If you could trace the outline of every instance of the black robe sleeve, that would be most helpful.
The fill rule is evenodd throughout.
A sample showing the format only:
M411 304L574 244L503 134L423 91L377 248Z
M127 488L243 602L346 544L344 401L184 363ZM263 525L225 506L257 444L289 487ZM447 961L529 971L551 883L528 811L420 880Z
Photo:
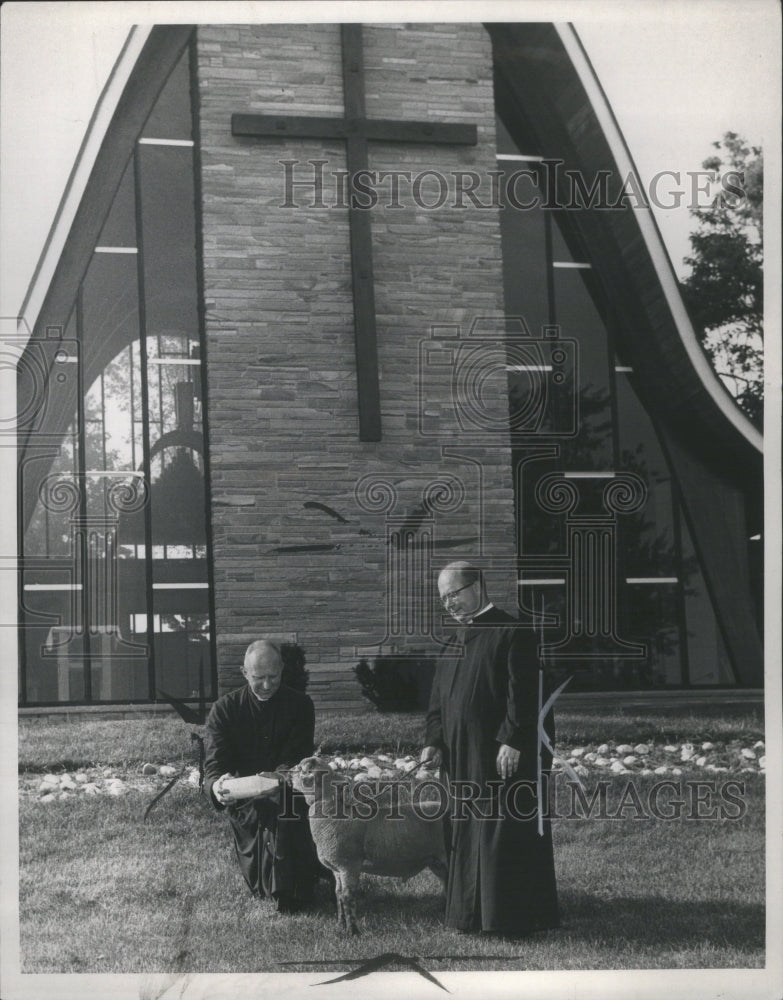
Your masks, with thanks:
M206 749L204 785L205 793L216 809L222 810L226 807L219 803L213 793L213 785L221 775L232 772L235 767L233 750L229 738L229 722L224 704L219 702L212 706L207 722L205 742Z
M520 751L521 756L519 770L523 773L535 772L535 763L538 747L538 690L539 676L536 638L531 632L513 627L506 658L507 686L506 714L496 734L497 741Z

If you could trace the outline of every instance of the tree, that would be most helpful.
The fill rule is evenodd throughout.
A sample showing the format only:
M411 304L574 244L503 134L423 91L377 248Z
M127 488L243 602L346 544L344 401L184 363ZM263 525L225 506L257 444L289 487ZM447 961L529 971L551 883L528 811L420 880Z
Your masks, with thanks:
M716 371L743 410L757 426L761 427L763 411L763 155L760 147L750 146L736 133L726 132L722 139L713 143L717 152L703 162L703 168L724 179L720 191L707 208L693 207L690 214L698 220L698 229L689 237L693 254L684 260L691 269L690 275L682 284L683 295L701 342Z

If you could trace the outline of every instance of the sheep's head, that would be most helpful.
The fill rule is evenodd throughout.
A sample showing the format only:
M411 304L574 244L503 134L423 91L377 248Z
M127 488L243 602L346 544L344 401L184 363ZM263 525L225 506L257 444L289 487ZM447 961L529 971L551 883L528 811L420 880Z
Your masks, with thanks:
M324 760L316 756L304 758L291 772L293 788L305 795L308 804L312 804L315 799L321 795L323 788L323 784L327 775L331 776L333 772Z

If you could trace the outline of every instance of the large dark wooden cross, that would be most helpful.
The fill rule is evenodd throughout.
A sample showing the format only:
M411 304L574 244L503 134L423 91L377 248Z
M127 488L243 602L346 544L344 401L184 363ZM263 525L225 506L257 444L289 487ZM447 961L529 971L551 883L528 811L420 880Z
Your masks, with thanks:
M477 141L477 126L460 123L441 123L371 119L366 118L364 75L361 24L341 25L345 117L322 117L233 114L231 121L232 134L236 136L318 139L340 139L346 142L346 162L349 186L349 225L351 253L360 441L377 441L381 439L380 392L379 387L370 211L351 204L357 172L368 169L368 141L384 141L437 144L475 145Z

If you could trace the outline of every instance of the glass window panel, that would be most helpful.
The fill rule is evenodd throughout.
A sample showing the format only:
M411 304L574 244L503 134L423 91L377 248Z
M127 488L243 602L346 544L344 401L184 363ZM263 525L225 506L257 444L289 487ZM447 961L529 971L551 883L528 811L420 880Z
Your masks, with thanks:
M554 280L557 322L564 340L575 340L578 344L579 386L579 416L578 433L572 438L564 439L562 449L565 466L575 470L613 471L614 467L612 420L610 401L609 358L607 335L604 324L593 304L582 275L578 269L554 269Z
M552 210L552 258L553 262L573 262L574 258L564 237L557 219L560 217L556 210ZM590 262L581 258L578 263L588 263Z
M137 278L137 263L135 255L119 254L93 254L83 286L83 349L85 361L84 383L93 393L94 386L104 369L129 345L139 337Z
M85 592L48 587L26 591L22 612L29 626L24 635L28 702L86 699L85 672L89 666L92 702L147 700L161 688L182 697L213 696L206 558L206 531L200 365L179 363L199 358L192 148L140 142L137 160L142 199L136 212L133 163L126 168L97 245L102 248L137 248L144 269L148 370L142 373L138 300L138 253L95 252L81 287L81 345L77 344L74 317L67 332L74 342L73 356L83 358L82 384L85 389L84 457L87 524L78 525L79 508L50 510L40 505L29 527L27 553L47 558L63 556L62 580L84 571ZM62 365L64 378L50 381L56 417L46 431L65 440L58 453L29 463L23 474L24 488L37 491L47 472L72 477L78 469L78 440L74 429L78 387L77 364ZM148 121L144 136L166 140L190 138L189 54L184 54ZM152 479L149 509L116 515L113 489L139 481L126 476L142 470L145 416L148 421ZM154 590L147 589L145 520L152 526ZM88 624L86 636L77 635L65 650L54 648L59 638L71 632L71 621ZM149 673L153 647L156 655L157 680L151 689ZM148 414L142 411L142 379L148 379ZM61 342L42 347L51 354Z
M553 513L542 506L536 491L541 480L549 474L560 470L558 459L529 460L524 462L525 456L522 449L515 457L518 528L517 535L520 541L522 555L538 555L543 554L566 555L566 515Z
M106 634L95 637L91 640L92 694L92 701L141 701L148 700L148 661L146 657L124 657L118 648L116 637Z
M647 487L647 498L643 509L619 518L625 569L628 576L672 576L678 573L675 547L670 473L651 420L637 397L627 373L617 372L616 377L620 469L638 474Z
M685 519L681 515L681 526L683 558L690 568L684 590L685 611L688 647L688 661L690 682L692 686L727 684L736 684L728 655L713 607Z
M174 337L197 339L199 330L197 308L193 170L192 149L185 147L138 146L138 158L140 176L142 241L147 335L151 337Z
M163 598L159 618L160 625L154 637L157 671L157 685L159 689L177 697L190 698L198 697L201 690L207 697L211 692L211 658L209 636L209 619L208 598L206 590L168 591Z
M79 631L81 616L81 592L73 589L80 582L75 575L75 568L66 565L59 569L50 564L46 569L28 570L23 573L22 610L23 637L26 682L25 695L28 703L70 701L82 699L84 695L83 643Z
M682 684L680 641L678 623L678 583L646 584L623 584L623 599L620 617L623 637L644 644L647 648L646 662L634 666L641 687L656 688Z
M545 223L543 209L535 207L527 209L516 208L506 200L502 203L500 211L505 309L507 316L523 316L533 337L539 337L543 326L549 322L547 290L547 265L545 247ZM516 199L524 204L541 198L541 193L532 181L525 179L516 185ZM530 169L530 165L500 161L498 167L506 172L506 183L510 183L510 175L520 169Z
M136 243L135 201L133 163L131 158L124 174L98 241L98 247L117 247L134 248Z
M496 118L496 144L498 153L503 154L514 154L520 152L502 120L498 115Z
M192 133L190 92L189 50L186 49L163 89L142 131L144 137L171 139L191 139Z

